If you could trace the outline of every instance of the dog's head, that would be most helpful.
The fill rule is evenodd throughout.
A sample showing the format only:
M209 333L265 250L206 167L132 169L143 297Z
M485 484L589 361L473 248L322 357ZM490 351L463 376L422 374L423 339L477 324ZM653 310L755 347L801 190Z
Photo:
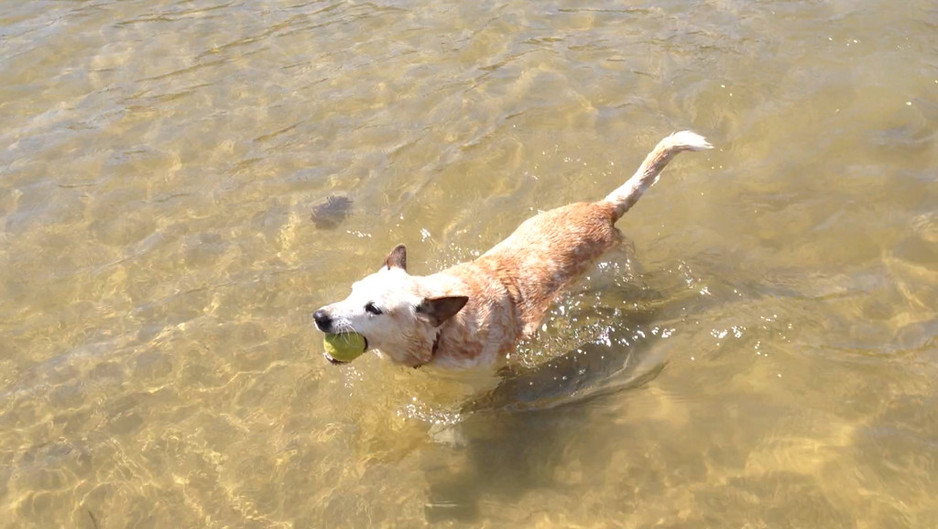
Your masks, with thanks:
M468 301L467 296L435 296L428 281L423 277L409 275L406 270L406 250L404 245L399 245L391 251L380 270L354 283L351 294L344 300L322 307L313 314L316 325L324 333L355 332L365 337L367 349L378 349L394 361L405 365L418 366L430 361L433 351L433 345L442 324L457 313Z

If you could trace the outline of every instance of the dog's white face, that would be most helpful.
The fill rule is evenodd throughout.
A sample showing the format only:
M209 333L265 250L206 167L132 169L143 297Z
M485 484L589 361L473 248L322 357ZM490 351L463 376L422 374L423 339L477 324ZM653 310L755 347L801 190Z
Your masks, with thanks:
M392 251L383 267L378 271L354 283L351 294L344 300L322 307L314 315L317 327L325 333L355 332L364 336L368 349L378 349L395 362L412 366L419 366L430 361L433 353L433 346L440 325L459 311L468 299L463 296L433 297L427 286L421 283L423 278L409 275L406 271L406 251L401 244Z

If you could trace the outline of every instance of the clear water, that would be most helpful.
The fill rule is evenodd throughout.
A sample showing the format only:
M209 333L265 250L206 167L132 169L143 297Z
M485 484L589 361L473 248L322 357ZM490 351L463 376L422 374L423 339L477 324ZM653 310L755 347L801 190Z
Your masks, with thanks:
M938 6L923 0L571 2L33 1L0 1L0 527L551 527L938 528ZM685 127L708 136L716 150L679 157L647 196L619 223L631 245L610 255L553 311L538 339L522 345L502 372L451 373L397 368L370 355L341 370L324 362L310 312L346 294L349 283L374 269L397 242L408 243L410 268L425 274L482 252L539 209L602 196L625 179L660 136ZM350 199L348 211L316 208L331 195Z

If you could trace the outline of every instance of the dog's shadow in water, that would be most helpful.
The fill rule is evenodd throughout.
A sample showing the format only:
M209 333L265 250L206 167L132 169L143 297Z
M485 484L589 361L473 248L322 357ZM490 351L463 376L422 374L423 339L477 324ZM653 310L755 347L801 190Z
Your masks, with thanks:
M588 408L597 400L612 394L640 387L656 377L666 366L662 358L655 359L653 351L657 338L634 343L630 346L587 344L541 365L523 368L513 367L504 369L502 382L494 389L472 400L463 407L464 420L431 433L439 440L425 457L427 476L430 486L426 512L428 521L475 521L480 516L479 507L488 499L501 505L511 505L529 489L549 486L556 481L555 470L563 461L566 443L595 431L594 416Z
M683 276L653 278L663 288L645 288L633 280L618 281L627 267L615 265L598 268L582 297L580 321L621 322L609 329L604 343L590 342L535 367L511 365L500 371L500 383L493 389L470 400L461 408L461 422L430 428L433 441L422 456L429 489L426 514L429 523L451 521L475 523L493 503L500 509L510 509L531 489L548 487L563 488L568 484L563 475L573 458L588 478L590 465L599 473L608 460L603 441L618 427L606 424L610 410L618 416L622 409L615 396L644 387L664 370L672 347L664 342L669 332L660 329L681 320L688 313L698 313L715 300L687 288ZM526 518L529 513L515 513L508 516ZM612 264L627 261L613 258Z

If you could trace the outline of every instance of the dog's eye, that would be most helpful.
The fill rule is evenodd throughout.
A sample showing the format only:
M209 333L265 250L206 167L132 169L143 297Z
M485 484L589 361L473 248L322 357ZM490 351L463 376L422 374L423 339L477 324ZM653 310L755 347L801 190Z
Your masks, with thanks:
M374 315L378 315L382 314L382 310L376 306L373 302L369 302L364 307L365 311L369 313Z

